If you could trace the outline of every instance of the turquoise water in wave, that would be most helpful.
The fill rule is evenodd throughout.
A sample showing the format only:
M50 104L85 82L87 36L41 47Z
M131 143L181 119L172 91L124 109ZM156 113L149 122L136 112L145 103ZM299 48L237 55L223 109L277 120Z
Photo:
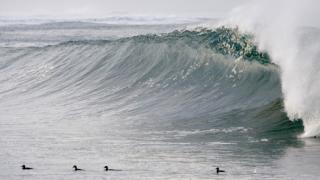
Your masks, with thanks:
M284 111L279 67L271 63L267 52L259 52L254 44L252 36L242 34L235 29L209 29L184 30L191 24L141 25L110 25L89 23L70 22L49 24L0 26L0 162L0 179L318 179L319 175L320 140L311 138L298 138L303 131L302 121L290 121ZM30 171L22 171L20 167L23 163L36 169ZM71 171L74 164L86 170L82 172ZM216 175L215 170L217 166L228 172ZM105 165L120 171L102 171Z

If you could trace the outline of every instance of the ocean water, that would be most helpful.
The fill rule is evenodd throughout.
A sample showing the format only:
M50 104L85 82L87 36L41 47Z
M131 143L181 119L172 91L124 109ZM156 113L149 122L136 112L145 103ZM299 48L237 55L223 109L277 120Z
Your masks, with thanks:
M284 90L283 66L274 62L272 54L267 51L261 51L256 45L255 34L246 34L235 28L219 27L207 29L200 26L204 19L189 21L185 20L173 23L134 23L112 24L107 22L67 21L51 22L20 21L16 22L2 20L0 30L0 179L255 179L319 179L320 140L308 137L319 134L313 129L305 136L309 129L304 126L305 122L303 118L293 118L287 113L288 97ZM319 37L320 31L316 29L303 28L304 38L302 42ZM74 172L71 167L75 164L86 171ZM219 166L227 172L216 175L215 168ZM22 164L35 168L29 171L21 171ZM116 171L103 172L105 164Z

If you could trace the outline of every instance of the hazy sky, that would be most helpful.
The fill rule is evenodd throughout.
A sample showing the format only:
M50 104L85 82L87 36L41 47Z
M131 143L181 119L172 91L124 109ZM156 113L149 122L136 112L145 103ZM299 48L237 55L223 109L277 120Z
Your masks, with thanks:
M0 0L0 16L11 16L18 17L43 15L57 17L98 17L107 16L113 14L126 14L149 15L166 15L189 16L210 16L214 17L219 16L223 16L233 8L251 0Z

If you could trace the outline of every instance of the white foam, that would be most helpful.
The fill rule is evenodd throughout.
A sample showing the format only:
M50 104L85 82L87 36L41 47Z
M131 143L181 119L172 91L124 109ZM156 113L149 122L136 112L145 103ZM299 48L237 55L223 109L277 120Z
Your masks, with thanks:
M307 33L307 28L302 27L310 26L320 27L318 20L320 13L319 9L320 1L312 0L307 0L303 1L297 0L284 0L280 1L274 0L262 0L253 2L234 10L229 19L222 24L237 25L241 30L254 33L257 42L261 50L266 50L271 56L273 62L279 65L281 69L282 89L284 99L285 109L289 117L293 120L299 118L303 119L305 130L304 136L312 136L320 133L320 128L320 75L320 63L319 59L320 53L320 46L319 39L313 38L313 33ZM308 43L304 42L308 37Z

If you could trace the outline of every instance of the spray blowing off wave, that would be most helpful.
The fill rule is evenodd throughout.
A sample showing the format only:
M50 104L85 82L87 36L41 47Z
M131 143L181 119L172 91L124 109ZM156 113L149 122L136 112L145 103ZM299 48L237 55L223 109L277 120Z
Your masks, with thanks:
M320 64L320 39L318 27L319 27L318 21L319 13L318 9L319 5L319 1L310 0L304 1L292 0L276 1L256 1L237 9L232 13L230 18L226 21L226 24L239 26L241 30L254 34L260 49L267 51L270 55L273 62L281 67L281 83L284 100L285 109L291 120L302 118L305 128L305 132L303 136L308 137L320 134L320 112L319 114L320 100L319 90L320 84L319 74Z

